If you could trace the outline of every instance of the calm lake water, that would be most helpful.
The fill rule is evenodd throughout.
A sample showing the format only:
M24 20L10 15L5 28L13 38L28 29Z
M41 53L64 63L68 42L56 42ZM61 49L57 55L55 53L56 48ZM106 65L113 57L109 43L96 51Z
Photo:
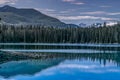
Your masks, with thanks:
M11 52L11 53L16 52L28 54L31 53L42 53L42 55L46 54L50 54L54 57L48 57L39 59L23 60L16 60L18 61L13 60L5 61L5 62L0 60L0 80L120 80L120 45L118 44L45 44L39 43L41 44L36 43L32 44L23 43L19 44L10 44L12 43L6 44L0 43L0 53ZM57 57L53 55L58 55Z

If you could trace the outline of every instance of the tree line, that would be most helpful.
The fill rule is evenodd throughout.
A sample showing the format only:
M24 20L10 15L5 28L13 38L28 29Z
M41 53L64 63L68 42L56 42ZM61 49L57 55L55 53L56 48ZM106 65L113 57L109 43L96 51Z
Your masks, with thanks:
M2 25L1 23L0 28L0 43L19 43L17 42L25 43L120 43L120 24L119 24L112 26L104 26L106 25L99 27L92 26L90 27L66 27L62 28L58 27L48 27L40 25L30 25L22 26L24 25L19 26L13 25Z

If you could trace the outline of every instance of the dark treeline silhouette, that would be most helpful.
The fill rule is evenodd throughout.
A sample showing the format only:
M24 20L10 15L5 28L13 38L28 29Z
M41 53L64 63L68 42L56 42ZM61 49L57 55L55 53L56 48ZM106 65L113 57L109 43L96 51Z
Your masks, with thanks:
M81 27L75 27L77 28L71 27L67 27L63 28L57 27L47 27L39 25L34 26L30 25L23 26L7 25L1 25L0 28L0 42L3 43L9 43L7 42L14 43L12 42L17 43L17 42L34 43L120 43L120 26L118 23L117 25L111 26L105 26L105 25L101 27L83 27L85 28Z

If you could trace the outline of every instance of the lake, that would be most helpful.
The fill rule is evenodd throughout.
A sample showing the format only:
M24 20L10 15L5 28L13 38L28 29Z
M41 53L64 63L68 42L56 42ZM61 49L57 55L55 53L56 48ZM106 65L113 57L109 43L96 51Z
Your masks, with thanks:
M45 43L0 43L0 55L7 54L7 52L12 53L17 53L22 54L20 53L29 54L31 53L36 54L40 54L42 57L38 59L11 59L4 60L4 56L0 56L0 80L120 80L120 45L118 44L61 44L53 43L55 44ZM50 56L45 56L45 55L49 55Z

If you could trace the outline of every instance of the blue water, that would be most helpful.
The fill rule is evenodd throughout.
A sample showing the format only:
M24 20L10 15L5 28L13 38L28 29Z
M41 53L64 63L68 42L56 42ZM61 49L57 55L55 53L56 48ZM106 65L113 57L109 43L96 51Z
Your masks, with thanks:
M0 70L0 74L2 74L0 80L62 80L60 79L65 80L120 80L119 75L120 77L120 67L118 67L112 62L106 62L106 65L101 64L97 61L92 61L83 59L81 60L73 59L75 60L68 60L58 61L59 64L53 64L46 61L40 62L42 61L38 61L38 63L36 60L30 61L18 61L10 62L0 65L4 67L2 68L4 69Z
M35 52L36 53L45 53L51 54L54 56L54 52L56 54L63 54L62 56L43 58L35 60L34 59L30 60L9 61L3 62L0 65L0 80L120 80L120 53L119 44L114 44L114 46L109 44L104 44L100 46L94 45L89 46L90 44L87 47L86 43L84 46L80 45L73 46L72 44L65 46L63 44L59 46L59 45L35 45L16 45L5 45L1 44L1 48L0 50L4 52L4 51L11 52L16 52L23 53L23 52L27 54Z

